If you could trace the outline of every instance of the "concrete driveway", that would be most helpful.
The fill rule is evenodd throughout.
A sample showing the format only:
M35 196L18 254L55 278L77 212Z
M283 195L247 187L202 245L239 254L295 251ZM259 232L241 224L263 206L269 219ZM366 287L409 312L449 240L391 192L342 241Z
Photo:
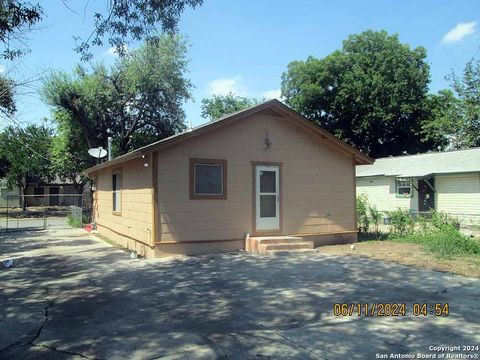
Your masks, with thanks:
M0 235L0 258L17 257L16 267L0 270L0 358L11 359L164 359L247 359L268 358L373 359L385 354L443 354L428 350L430 346L480 345L480 280L359 258L305 254L273 257L248 254L243 252L168 260L130 260L127 254L77 229L51 229L44 231ZM334 317L332 313L333 303L407 303L408 316L403 317ZM411 316L412 305L416 303L450 303L450 317ZM461 350L453 352L474 355L480 352Z

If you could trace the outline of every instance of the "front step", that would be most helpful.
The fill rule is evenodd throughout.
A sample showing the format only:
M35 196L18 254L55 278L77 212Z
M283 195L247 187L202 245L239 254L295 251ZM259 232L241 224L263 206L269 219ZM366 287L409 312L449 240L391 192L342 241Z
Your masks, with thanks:
M271 236L267 237L251 237L247 239L246 250L251 252L265 254L273 254L293 252L314 252L314 245L312 241L305 240L301 237L287 236Z

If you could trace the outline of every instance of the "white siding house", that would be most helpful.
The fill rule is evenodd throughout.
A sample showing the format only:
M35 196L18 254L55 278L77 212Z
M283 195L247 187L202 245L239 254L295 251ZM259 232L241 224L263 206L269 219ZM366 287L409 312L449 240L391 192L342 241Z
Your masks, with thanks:
M480 148L452 151L393 157L377 159L373 165L360 165L356 167L356 183L357 195L366 194L370 202L383 212L393 211L399 208L409 210L413 212L423 212L432 209L458 217L461 221L467 224L480 224Z

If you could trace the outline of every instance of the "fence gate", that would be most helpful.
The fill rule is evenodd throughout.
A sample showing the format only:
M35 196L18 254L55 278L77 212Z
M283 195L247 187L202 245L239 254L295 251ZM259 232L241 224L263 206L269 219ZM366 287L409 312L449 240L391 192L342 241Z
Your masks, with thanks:
M39 230L53 227L58 228L81 227L84 209L83 194L60 194L54 190L48 193L29 195L10 195L2 196L0 204L0 231Z

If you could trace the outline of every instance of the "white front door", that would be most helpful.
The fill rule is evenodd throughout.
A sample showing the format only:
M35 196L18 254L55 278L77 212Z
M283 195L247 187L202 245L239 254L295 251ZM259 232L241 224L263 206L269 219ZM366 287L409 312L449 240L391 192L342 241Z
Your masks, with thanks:
M280 227L280 214L279 210L280 204L279 173L279 166L256 165L255 181L256 217L256 230L278 230Z

